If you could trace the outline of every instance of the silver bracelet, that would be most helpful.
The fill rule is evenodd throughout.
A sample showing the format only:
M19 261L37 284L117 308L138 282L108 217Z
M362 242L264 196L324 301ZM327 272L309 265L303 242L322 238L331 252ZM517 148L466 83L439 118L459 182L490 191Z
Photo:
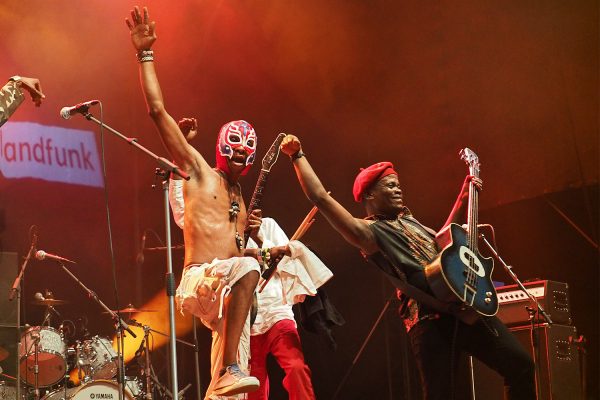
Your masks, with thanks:
M139 63L149 62L150 61L154 61L154 55L153 50L140 50L136 55Z

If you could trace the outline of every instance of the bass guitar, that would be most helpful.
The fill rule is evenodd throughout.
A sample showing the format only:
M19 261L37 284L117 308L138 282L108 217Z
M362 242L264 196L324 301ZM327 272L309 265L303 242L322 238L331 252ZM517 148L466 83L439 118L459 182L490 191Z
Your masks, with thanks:
M425 268L426 277L433 294L440 300L450 303L459 303L462 310L471 309L484 316L492 316L497 313L499 305L496 292L491 279L494 264L492 259L482 257L478 250L478 191L472 181L469 188L469 202L468 207L467 230L455 223L450 224L437 234L436 241L439 249L443 249L435 260ZM479 179L480 165L477 155L469 147L460 151L461 159L467 163L471 175Z

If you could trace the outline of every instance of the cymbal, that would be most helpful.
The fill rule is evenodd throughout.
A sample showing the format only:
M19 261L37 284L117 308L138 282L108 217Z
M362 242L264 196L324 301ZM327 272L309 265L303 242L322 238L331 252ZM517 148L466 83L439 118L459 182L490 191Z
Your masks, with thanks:
M150 312L156 312L156 310L148 309L139 309L135 308L132 304L128 304L126 307L120 310L113 310L113 312L118 313L131 313Z
M63 305L68 303L68 301L64 300L51 299L47 298L46 299L40 300L35 300L30 303L36 305L50 306Z
M0 346L0 361L2 361L9 357L9 352L5 349Z

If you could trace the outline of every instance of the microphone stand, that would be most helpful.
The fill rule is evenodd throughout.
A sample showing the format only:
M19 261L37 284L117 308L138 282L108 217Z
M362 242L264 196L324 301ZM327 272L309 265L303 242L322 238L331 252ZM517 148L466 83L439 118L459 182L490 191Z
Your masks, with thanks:
M117 338L118 344L122 340L124 331L127 331L134 339L138 336L130 329L128 324L115 312L105 305L99 298L97 294L86 286L66 267L62 261L57 261L61 267L72 279L76 281L83 290L87 292L88 297L91 298L107 312L112 317L115 322L117 333ZM120 385L119 396L123 395L124 383L124 379L121 378L124 376L124 359L122 353L120 351L117 357L118 358L119 384ZM119 349L121 349L120 344L119 345Z
M535 307L535 308L527 306L526 307L531 324L531 339L533 348L532 351L532 356L535 368L536 397L539 393L539 359L538 355L539 347L539 337L536 330L541 326L535 323L535 316L536 312L542 315L548 325L552 325L553 322L542 306L538 301L535 296L528 291L526 289L513 270L512 266L507 265L505 261L500 256L492 244L487 239L484 234L480 233L480 237L494 256L501 264L512 280L516 283L520 290L525 293Z
M169 307L169 319L170 333L169 337L170 351L170 365L172 381L171 384L171 393L179 393L178 387L176 349L175 322L175 302L174 298L176 289L172 265L171 239L170 222L170 212L168 198L168 173L163 183L164 199L164 207L166 234L167 260L166 261L166 293L168 297ZM87 120L95 123L109 131L155 160L161 169L169 173L173 173L187 180L191 178L183 171L176 165L163 157L157 155L138 143L136 138L129 138L104 123L96 118L88 111L89 107L84 107L81 112ZM112 310L108 310L113 314ZM119 316L119 320L122 321Z
M532 294L528 291L526 289L513 270L513 267L506 264L492 245L487 239L484 234L479 233L481 238L496 259L499 261L511 278L517 285L530 299L531 303L535 305L535 309L541 314L549 325L554 324L550 317L545 311L542 306Z
M21 337L21 284L27 265L33 254L37 243L37 233L34 231L31 245L27 255L13 284L9 292L8 300L12 302L16 293L17 298L17 302L16 309L17 307L16 323L17 345ZM17 399L21 399L21 390L20 357L16 357L16 393Z
M150 332L166 337L169 335L154 329L147 325L145 325L134 319L131 319L127 321L129 324L143 329L145 333L146 345L145 352L146 350L146 367L145 365L146 383L146 387L152 387L152 382L156 383L153 379L150 370L151 363L149 346L147 339L146 339ZM198 397L201 400L200 389L200 382L199 369L198 354L199 348L196 333L194 330L194 344L178 338L177 337L176 341L193 348L195 353L195 374ZM195 328L196 324L196 320L194 316L193 323ZM178 392L180 393L188 389L187 387ZM143 340L140 346L139 352L143 345ZM151 390L147 390L148 393Z

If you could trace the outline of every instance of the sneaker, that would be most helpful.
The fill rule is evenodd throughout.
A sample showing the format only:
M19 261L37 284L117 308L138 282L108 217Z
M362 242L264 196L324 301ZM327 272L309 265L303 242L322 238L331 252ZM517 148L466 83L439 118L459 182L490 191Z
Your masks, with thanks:
M257 378L248 375L241 371L237 364L233 364L225 368L224 372L222 372L220 377L218 378L213 391L213 394L223 396L236 395L236 394L253 392L259 388L260 384Z

